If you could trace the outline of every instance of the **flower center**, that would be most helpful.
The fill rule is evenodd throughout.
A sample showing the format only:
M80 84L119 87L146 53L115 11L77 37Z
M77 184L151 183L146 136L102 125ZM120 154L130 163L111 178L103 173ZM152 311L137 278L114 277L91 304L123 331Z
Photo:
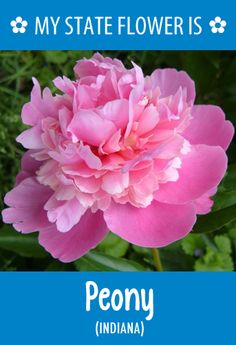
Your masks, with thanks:
M125 143L127 146L131 146L131 147L135 145L137 141L137 135L135 133L131 133L127 138L125 142Z

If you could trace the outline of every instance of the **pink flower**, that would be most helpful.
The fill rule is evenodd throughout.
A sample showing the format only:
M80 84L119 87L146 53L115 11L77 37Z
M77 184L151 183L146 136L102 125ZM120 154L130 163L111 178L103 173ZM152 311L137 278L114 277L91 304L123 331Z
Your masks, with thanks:
M17 177L16 186L5 196L5 203L10 207L3 211L3 218L6 223L12 223L16 230L25 233L39 231L39 241L54 257L66 262L72 261L83 255L105 237L109 229L131 243L148 247L161 247L181 238L190 232L196 220L196 215L208 213L213 203L210 198L215 193L227 167L227 157L225 152L233 136L233 127L219 107L210 105L194 105L195 93L194 83L185 72L172 69L157 69L150 76L144 77L141 68L133 63L133 68L128 71L118 59L105 58L98 53L91 58L78 61L75 67L76 80L72 81L65 77L55 79L54 84L61 91L60 95L53 96L48 88L44 89L42 94L37 80L33 79L34 84L30 102L24 105L22 112L22 121L31 127L18 136L17 140L28 150L22 158L22 168Z

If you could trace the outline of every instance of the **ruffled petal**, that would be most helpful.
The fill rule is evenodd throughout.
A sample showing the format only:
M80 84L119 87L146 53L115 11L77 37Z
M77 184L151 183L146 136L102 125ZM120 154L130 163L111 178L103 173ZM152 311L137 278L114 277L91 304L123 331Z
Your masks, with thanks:
M2 211L3 221L6 223L13 223L14 228L18 231L25 233L29 233L31 232L38 231L49 226L50 224L48 220L47 215L44 209L44 205L51 196L53 192L49 188L39 184L35 178L30 177L25 179L21 183L6 194L4 201L10 208L6 209Z
M151 80L153 89L160 87L161 97L167 97L171 95L175 95L179 88L185 89L187 93L186 96L186 100L192 105L195 99L195 85L194 81L190 78L186 72L182 71L178 71L170 68L164 69L158 69L154 71L151 75Z
M52 223L56 222L56 224L58 231L62 232L66 232L70 230L75 225L79 222L81 217L85 212L86 210L76 198L69 200L60 201L56 200L54 196L46 203L46 204L44 208L48 211L47 213L49 221Z

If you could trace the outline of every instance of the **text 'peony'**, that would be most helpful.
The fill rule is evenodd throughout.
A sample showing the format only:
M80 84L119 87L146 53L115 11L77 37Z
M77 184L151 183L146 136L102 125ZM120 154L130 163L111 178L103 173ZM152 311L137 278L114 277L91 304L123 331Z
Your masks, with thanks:
M3 211L4 222L13 224L15 229L23 233L39 231L39 243L55 257L64 262L73 261L98 244L110 230L129 242L146 247L161 247L180 239L190 232L196 220L196 214L208 214L213 203L210 197L215 193L227 167L227 157L225 152L233 136L233 127L219 107L210 105L194 105L195 93L194 83L185 72L172 69L157 69L149 76L144 77L142 69L133 63L133 69L126 69L121 61L104 57L97 53L92 58L78 61L74 69L76 78L72 81L65 77L57 77L54 81L55 86L61 91L60 95L53 96L48 88L41 91L39 84L35 78L30 102L24 105L22 112L22 121L31 127L18 136L17 140L28 150L22 158L21 170L16 179L16 186L5 196L5 203L10 207Z

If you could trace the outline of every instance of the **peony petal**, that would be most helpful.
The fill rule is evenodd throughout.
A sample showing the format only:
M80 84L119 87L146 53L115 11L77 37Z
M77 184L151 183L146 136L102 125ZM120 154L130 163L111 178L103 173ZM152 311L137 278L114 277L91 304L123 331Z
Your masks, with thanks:
M53 81L54 85L61 91L67 94L72 95L73 95L74 91L74 84L70 79L65 76L62 77L64 78L60 77L56 77Z
M88 76L95 76L99 74L100 72L99 68L94 61L86 59L84 59L78 61L74 68L74 72L76 76L78 79L81 78Z
M60 201L56 200L54 194L50 200L45 204L44 209L48 211L47 213L49 221L52 223L56 222L56 224L58 231L62 232L66 232L70 230L75 225L79 222L81 217L86 211L86 210L76 198L70 199L72 200Z
M102 154L108 154L120 151L120 144L121 134L121 130L119 129L118 131L114 133L106 143L105 145L101 145L99 149Z
M115 100L120 97L118 95L117 76L114 70L110 70L110 71L106 73L106 75L96 79L97 86L101 81L100 87L100 91L98 86L98 90L97 99L98 104L103 105L110 101Z
M113 232L128 241L137 245L148 247L162 247L183 237L189 232L190 232L196 220L195 209L191 204L183 205L172 205L164 204L154 201L153 201L151 205L146 208L138 208L134 207L129 204L121 205L113 202L109 208L104 213L104 218L109 228Z
M81 144L78 150L78 152L81 158L82 158L89 168L94 169L99 169L103 166L102 165L100 158L95 155L92 151L90 147L87 145L85 145Z
M175 182L169 182L161 185L159 190L155 193L155 199L161 202L176 204L183 204L195 200L210 189L215 187L219 184L225 173L227 166L227 157L223 149L220 147L201 145L192 146L192 151L182 157L182 166L179 170L179 179Z
M122 193L124 189L128 187L129 183L129 173L112 172L108 172L110 173L105 174L103 178L102 189L111 195L116 194Z
M88 178L80 177L75 177L74 180L75 184L79 189L81 192L88 193L95 193L99 191L101 183L100 180L92 176L93 177Z
M36 126L26 130L19 135L16 139L16 141L22 144L25 148L30 149L43 149L45 146L42 141L41 137L42 133L41 127L40 125L36 125Z
M184 138L178 135L174 135L176 136L172 136L169 140L164 141L158 145L154 148L149 150L143 151L140 155L129 161L123 166L122 171L125 172L129 171L131 169L141 162L151 160L156 158L161 159L172 159L178 156L181 152L184 146Z
M225 120L225 115L221 108L216 106L210 105L195 105L192 110L192 114L193 118L189 126L183 134L185 138L189 140L193 145L200 144L204 144L214 146L220 146L224 149L227 149L232 139L234 134L234 130L233 126L230 122Z
M38 151L33 150L29 150L22 156L21 163L21 169L30 173L33 175L40 167L42 163L42 162L36 160L31 156L37 152Z
M128 100L124 99L120 99L112 101L106 103L106 105L102 108L101 112L101 116L106 119L113 122L117 129L123 129L127 126L129 114L129 104Z
M217 189L218 188L212 188L212 189L208 191L200 197L194 201L194 205L196 210L196 213L199 214L203 215L209 213L211 210L212 205L213 207L214 201L209 197L211 197L216 193Z
M75 112L76 112L78 108L83 109L92 109L96 107L96 102L99 92L99 91L95 89L95 88L85 84L80 84L77 86L76 95L76 102L77 106L76 110L74 107Z
M31 92L31 100L23 106L21 115L23 123L33 126L37 124L39 120L43 117L41 110L41 89L39 83L37 79L33 78L33 84L34 84L33 88Z
M117 59L112 59L108 57L104 57L100 54L99 53L95 53L92 58L79 60L74 68L74 71L77 78L82 78L88 76L96 76L100 74L105 75L109 70L114 69L118 71L126 71L121 61Z
M106 142L110 137L116 130L115 125L111 121L102 119L98 114L91 110L80 110L74 117L68 127L68 131L72 133L76 137L78 141L81 140L88 144L98 146L103 142Z
M89 211L87 211L81 218L80 222L76 225L69 231L65 233L58 232L55 226L52 226L47 229L40 231L39 236L39 242L54 258L58 259L63 262L70 262L75 260L82 256L87 252L94 247L101 241L102 241L108 232L107 226L104 221L102 212L100 211L94 214Z
M23 123L33 126L39 124L42 119L48 116L57 117L58 111L60 108L68 104L68 100L64 97L58 95L54 97L49 89L50 88L45 88L41 95L41 89L39 84L37 80L33 78L34 85L31 93L31 97L30 101L23 106L21 115Z
M159 120L159 114L156 108L152 103L151 105L147 107L141 115L139 119L139 123L137 133L138 135L142 135L154 129L156 126Z
M22 156L21 163L21 167L22 171L19 172L16 177L16 185L17 185L25 179L29 177L32 177L35 173L40 167L42 163L42 162L37 161L31 156L36 153L38 152L35 150L29 150Z
M27 178L9 192L6 195L4 201L10 208L3 210L2 214L4 223L13 223L14 228L20 232L27 233L37 231L47 227L50 225L46 213L43 209L44 205L51 196L52 190L40 184L39 184L35 178L29 177L31 178Z
M131 132L134 120L135 120L135 108L141 99L143 93L143 89L144 89L143 83L140 83L135 86L130 93L129 98L129 119L125 133L125 138L127 138Z
M159 86L161 93L161 97L167 97L171 95L175 95L179 88L186 89L187 93L187 102L193 104L195 97L195 86L194 81L190 78L186 72L182 71L178 71L170 68L164 69L156 69L151 75L152 88L154 89Z

